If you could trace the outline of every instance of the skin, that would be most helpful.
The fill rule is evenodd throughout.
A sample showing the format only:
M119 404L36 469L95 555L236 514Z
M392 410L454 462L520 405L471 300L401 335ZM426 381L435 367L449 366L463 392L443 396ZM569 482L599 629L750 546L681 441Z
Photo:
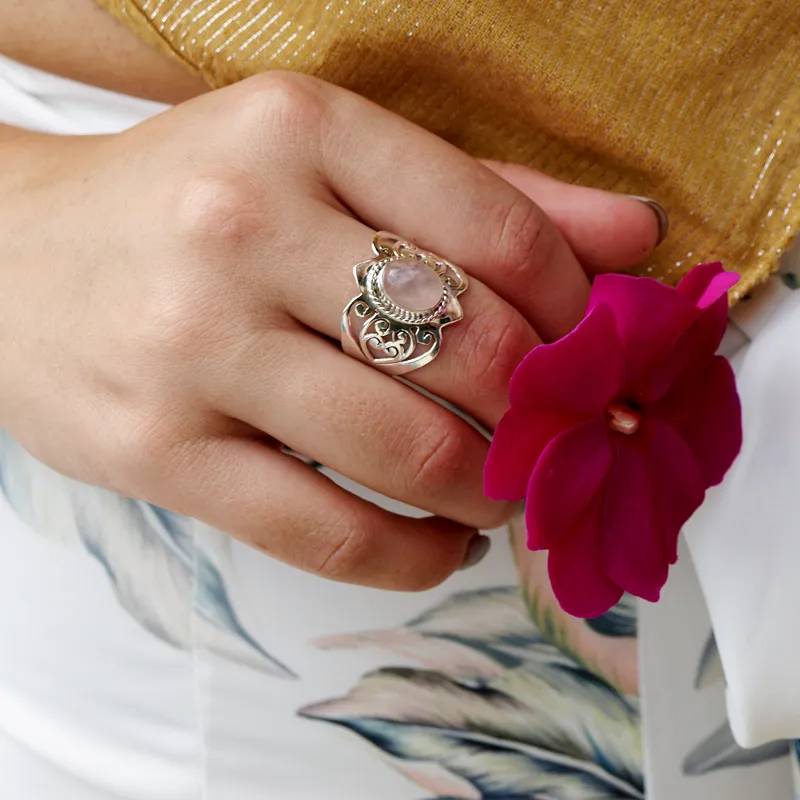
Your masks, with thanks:
M650 254L659 230L652 211L637 200L564 184L519 166L479 163L443 141L351 93L305 76L270 73L213 93L194 91L159 54L145 53L117 24L72 0L108 32L77 58L54 24L47 38L30 41L22 2L9 2L17 37L0 48L39 66L86 80L101 74L106 85L159 99L198 96L124 133L103 137L51 137L0 127L0 162L15 165L0 176L0 361L0 424L39 459L66 474L200 519L284 561L328 578L390 589L419 590L438 584L466 561L478 529L496 527L509 519L515 509L482 496L482 466L489 444L473 427L414 387L450 401L491 430L506 409L508 378L531 347L565 334L581 319L589 291L588 273L631 266ZM447 329L442 356L401 383L344 355L338 346L340 311L355 292L350 265L365 259L375 229L394 230L462 266L471 277L463 321ZM355 496L298 460L279 453L279 441L364 485L429 513L424 519L403 518ZM141 57L142 82L107 71L123 45ZM42 3L63 15L67 1ZM391 190L374 176L392 175Z
M208 91L206 84L199 78L193 76L175 59L169 58L143 42L113 17L90 0L0 0L0 53L23 63L82 82L123 93L168 103L177 103Z

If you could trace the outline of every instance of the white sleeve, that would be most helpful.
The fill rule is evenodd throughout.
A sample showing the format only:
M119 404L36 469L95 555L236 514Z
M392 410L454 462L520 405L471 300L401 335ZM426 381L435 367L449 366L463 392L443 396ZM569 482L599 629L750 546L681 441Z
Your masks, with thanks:
M168 106L88 86L31 68L0 55L0 123L43 132L61 134L100 134L117 132L130 127L168 108Z
M740 746L754 747L776 739L800 739L800 508L800 292L785 288L794 284L792 264L800 266L800 254L796 249L786 267L789 276L772 278L762 296L734 311L734 318L751 340L734 359L743 409L743 450L722 485L712 490L703 506L683 531L708 605L726 680L728 712L732 730Z

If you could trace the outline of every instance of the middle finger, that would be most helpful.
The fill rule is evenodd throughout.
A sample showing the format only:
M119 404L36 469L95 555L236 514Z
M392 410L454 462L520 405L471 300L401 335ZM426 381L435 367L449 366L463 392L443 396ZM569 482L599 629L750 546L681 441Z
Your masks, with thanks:
M408 379L435 395L454 404L492 430L508 407L508 385L514 370L525 355L541 341L534 329L516 309L481 282L470 275L469 288L458 298L464 310L464 320L443 329L443 347L438 357L426 367L407 374ZM352 270L353 265L368 258L374 231L353 219L324 206L319 217L318 228L322 234L318 239L324 246L324 252L312 243L305 257L304 279L302 283L289 281L295 288L285 293L284 302L289 313L305 325L333 339L339 340L342 312L348 301L358 293Z

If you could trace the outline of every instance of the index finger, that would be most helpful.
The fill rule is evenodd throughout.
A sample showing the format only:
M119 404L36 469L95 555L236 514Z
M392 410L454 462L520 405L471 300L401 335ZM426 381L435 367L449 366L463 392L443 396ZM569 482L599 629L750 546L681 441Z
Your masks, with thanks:
M320 167L336 194L356 215L373 228L389 230L458 264L518 309L531 322L545 341L565 335L579 322L585 312L590 286L584 271L560 232L535 202L473 158L434 135L354 94L326 85L320 91L339 93L330 99L331 112L320 138Z

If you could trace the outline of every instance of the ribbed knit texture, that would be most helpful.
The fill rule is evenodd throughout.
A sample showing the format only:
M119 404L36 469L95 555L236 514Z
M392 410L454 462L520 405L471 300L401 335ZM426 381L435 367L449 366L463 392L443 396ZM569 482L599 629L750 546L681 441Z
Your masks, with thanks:
M526 164L567 181L656 198L668 209L672 224L671 235L641 272L673 283L695 263L718 260L744 276L734 300L771 272L800 222L800 95L797 60L800 49L800 14L795 0L652 0L636 3L626 0L296 0L96 0L146 40L177 57L216 88L272 68L305 72L348 88L420 124L472 154Z

